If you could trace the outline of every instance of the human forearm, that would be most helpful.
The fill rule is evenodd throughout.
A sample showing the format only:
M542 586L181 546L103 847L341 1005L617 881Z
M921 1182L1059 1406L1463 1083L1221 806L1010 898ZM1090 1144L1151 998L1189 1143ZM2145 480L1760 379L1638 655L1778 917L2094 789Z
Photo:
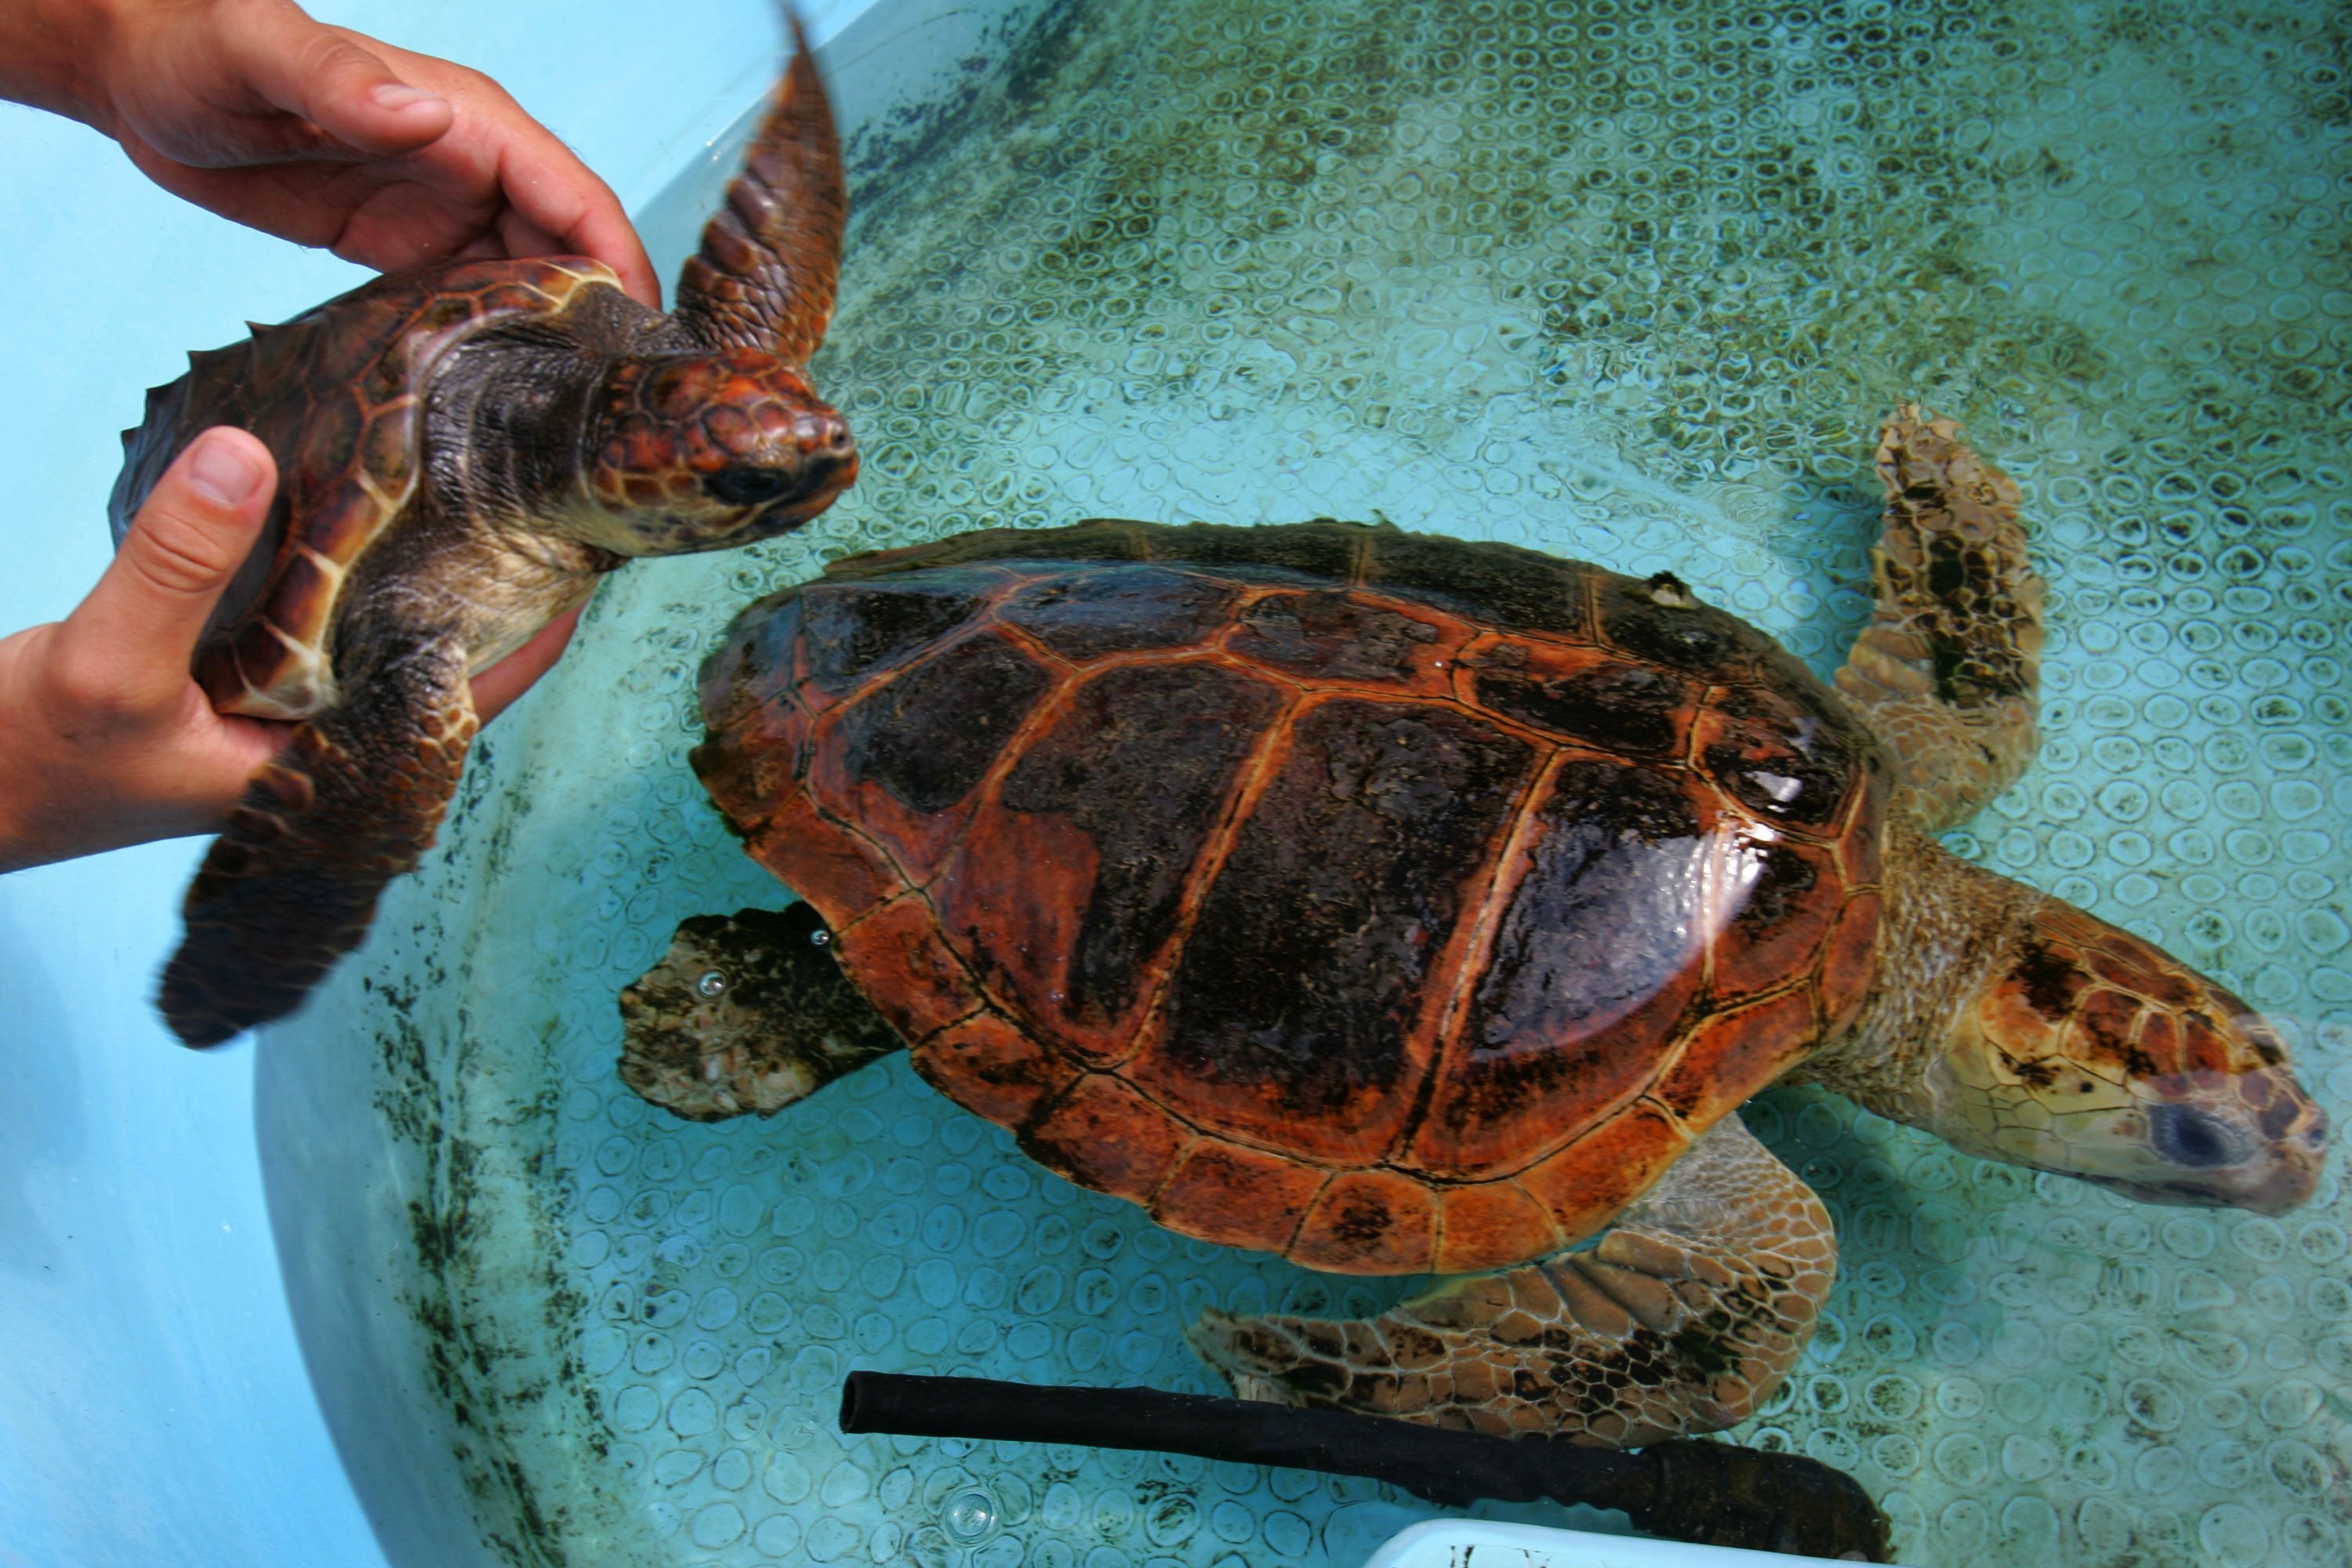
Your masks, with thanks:
M101 86L102 62L118 14L116 0L0 0L0 97L106 129L110 115Z

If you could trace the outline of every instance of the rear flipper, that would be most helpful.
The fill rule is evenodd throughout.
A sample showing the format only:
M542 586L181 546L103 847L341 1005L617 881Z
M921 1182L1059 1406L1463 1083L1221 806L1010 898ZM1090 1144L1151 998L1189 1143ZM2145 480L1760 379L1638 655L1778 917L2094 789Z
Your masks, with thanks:
M1382 1415L1504 1435L1559 1436L1624 1447L1728 1426L1749 1416L1798 1358L1835 1278L1835 1247L1828 1214L1809 1188L1746 1131L1735 1113L1706 1133L1593 1248L1509 1270L1454 1279L1370 1321L1236 1318L1212 1311L1189 1332L1195 1348L1246 1397Z
M364 938L383 885L414 866L432 843L477 728L462 651L454 643L432 643L406 654L358 686L346 704L299 725L285 751L257 773L192 883L185 900L186 935L163 974L158 1005L173 1031L189 1046L210 1045L293 1011L329 968Z
M677 927L668 954L618 995L624 1026L623 1080L640 1097L690 1120L717 1121L748 1113L771 1114L883 1054L903 1047L903 1042L843 972L832 950L829 932L813 909L803 902L778 912L746 909L736 915L691 917Z
M1950 419L1925 419L1916 405L1904 405L1883 426L1876 465L1886 492L1884 534L1873 555L1876 611L1835 678L1837 689L1896 754L1905 782L1897 801L1931 833L1962 823L2024 771L2034 752L2045 584L2030 564L2015 483L1963 443Z

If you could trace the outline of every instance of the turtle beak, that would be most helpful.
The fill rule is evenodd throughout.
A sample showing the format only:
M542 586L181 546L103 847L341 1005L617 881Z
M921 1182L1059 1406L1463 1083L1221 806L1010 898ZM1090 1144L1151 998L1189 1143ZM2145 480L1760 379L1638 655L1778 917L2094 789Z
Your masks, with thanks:
M737 538L746 540L772 537L801 525L820 513L854 482L859 467L856 441L845 418L828 407L819 406L801 411L768 450L749 460L730 464L704 479L704 488L714 500L730 506L759 509L739 528Z

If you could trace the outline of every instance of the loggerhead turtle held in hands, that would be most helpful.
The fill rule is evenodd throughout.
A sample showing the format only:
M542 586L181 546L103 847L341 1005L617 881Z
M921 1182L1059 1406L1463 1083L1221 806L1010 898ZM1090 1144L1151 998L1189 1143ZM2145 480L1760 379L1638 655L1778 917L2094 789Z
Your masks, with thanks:
M152 392L110 501L118 542L155 480L194 436L211 425L239 425L270 446L281 476L268 526L210 621L193 668L220 711L299 722L288 747L255 776L187 892L185 941L164 972L159 1005L187 1044L207 1045L291 1011L331 964L364 937L381 889L430 847L478 724L467 679L516 649L628 558L734 547L789 531L819 513L856 478L856 452L844 419L817 397L805 368L830 320L846 209L837 140L821 79L795 23L795 56L726 200L682 271L670 314L634 302L604 265L583 258L446 262L379 279L230 348L193 354L188 374Z
M2020 774L2033 751L2042 586L2028 563L2014 485L1960 442L1954 425L1903 408L1883 429L1876 613L1830 689L1767 637L1662 574L1643 582L1515 548L1328 522L1255 529L1098 522L1048 531L994 531L848 562L745 611L704 669L698 772L752 854L808 901L781 913L688 919L665 961L622 994L627 1083L685 1117L773 1111L902 1042L923 1077L1073 1181L1139 1204L1168 1228L1335 1272L1456 1275L1370 1321L1206 1316L1192 1342L1247 1396L1628 1446L1738 1423L1789 1371L1833 1284L1836 1246L1823 1204L1743 1128L1736 1108L1774 1081L1814 1081L1979 1155L2077 1175L2149 1201L2284 1210L2309 1196L2323 1162L2327 1121L2291 1074L2280 1038L2238 998L2126 931L1948 854L1933 840Z

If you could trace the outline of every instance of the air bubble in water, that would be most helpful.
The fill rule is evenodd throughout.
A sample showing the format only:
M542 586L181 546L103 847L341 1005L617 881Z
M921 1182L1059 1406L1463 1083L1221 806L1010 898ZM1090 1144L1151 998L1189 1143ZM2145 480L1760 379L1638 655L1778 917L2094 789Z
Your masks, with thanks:
M984 1490L971 1489L956 1495L946 1506L943 1521L948 1531L961 1541L975 1541L989 1531L997 1521L997 1512L993 1498Z

